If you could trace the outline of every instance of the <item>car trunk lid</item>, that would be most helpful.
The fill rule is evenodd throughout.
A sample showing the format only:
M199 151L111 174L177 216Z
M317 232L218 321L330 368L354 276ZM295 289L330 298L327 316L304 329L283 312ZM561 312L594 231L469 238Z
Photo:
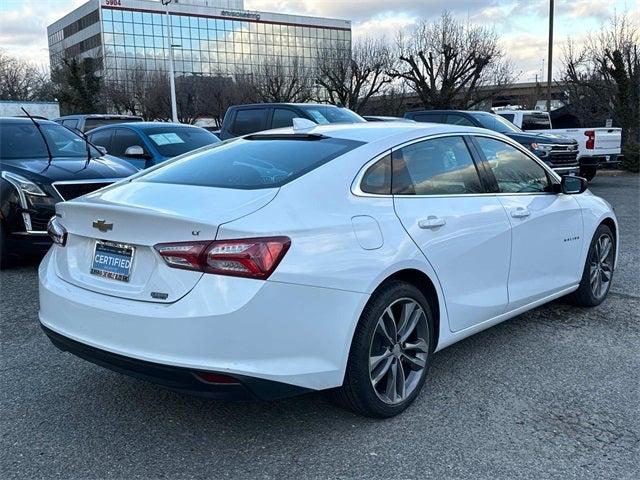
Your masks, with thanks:
M169 303L178 300L192 289L201 277L203 273L169 268L152 247L158 243L215 240L219 225L252 213L270 202L279 189L243 190L134 181L114 186L74 201L57 204L57 213L68 234L66 247L56 250L57 273L65 281L89 290L118 297L146 301Z

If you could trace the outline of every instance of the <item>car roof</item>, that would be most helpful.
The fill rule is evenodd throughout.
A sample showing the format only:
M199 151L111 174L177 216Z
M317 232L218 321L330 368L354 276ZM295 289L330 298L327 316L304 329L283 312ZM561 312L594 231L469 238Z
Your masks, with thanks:
M137 130L146 131L161 128L173 127L180 128L203 128L193 125L180 123L166 122L124 122L115 124L104 125L91 130L90 133L96 132L96 131L109 129L121 127L126 127Z
M339 138L370 143L395 137L401 137L414 133L415 138L442 133L491 133L493 136L496 132L480 128L466 126L423 122L408 122L398 121L396 122L339 123L320 125L301 131L288 127L267 131L271 133L287 134L302 133L317 134L335 138Z
M325 108L329 107L342 108L346 107L339 107L335 105L319 103L276 103L272 103L267 102L263 103L256 103L236 105L229 108L260 107L273 107L278 106L301 107L320 107Z
M33 124L32 120L27 117L0 117L0 123L23 124ZM38 118L34 117L38 124L48 124L57 125L57 123L53 121L49 120L45 120Z
M109 114L108 114L75 114L69 115L59 117L55 120L73 119L84 118L88 119L89 118L109 118L107 119L115 118L113 119L120 118L125 118L129 119L134 118L141 118L140 116L134 115Z

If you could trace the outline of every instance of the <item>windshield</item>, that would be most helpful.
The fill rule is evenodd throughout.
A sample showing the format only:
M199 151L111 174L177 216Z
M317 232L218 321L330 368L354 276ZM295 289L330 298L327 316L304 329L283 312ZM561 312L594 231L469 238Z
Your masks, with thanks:
M165 128L155 128L145 132L154 144L161 155L165 157L172 157L180 155L204 146L221 142L215 135L203 129L194 127L167 127Z
M135 122L140 122L144 119L137 117L132 117L130 118L86 118L84 126L84 131L87 132L95 128L102 126L115 124Z
M47 148L43 139L35 125L24 123L0 124L0 160L39 158L48 158ZM53 157L87 158L87 148L85 140L80 136L69 129L57 124L39 124L42 132L46 138ZM98 150L90 145L91 157L97 157L101 155Z
M264 139L256 140L238 139L220 144L214 148L203 150L169 163L140 177L141 181L241 189L255 189L279 187L301 176L362 144L356 141L332 138L310 139L289 139L281 137L277 139Z
M504 134L507 133L514 133L521 132L523 131L509 121L501 117L501 116L485 112L467 112L470 114L483 126L481 127Z
M314 105L312 106L301 106L301 109L305 111L315 122L319 124L342 123L358 123L365 122L367 121L354 112L346 108L342 108L330 105Z

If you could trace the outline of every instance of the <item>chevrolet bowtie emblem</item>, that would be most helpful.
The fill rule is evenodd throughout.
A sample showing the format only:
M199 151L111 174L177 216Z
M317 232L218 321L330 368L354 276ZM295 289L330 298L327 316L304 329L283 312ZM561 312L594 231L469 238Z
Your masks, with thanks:
M112 230L113 228L113 223L108 223L107 224L105 220L97 220L92 223L93 228L95 228L102 232L106 232Z

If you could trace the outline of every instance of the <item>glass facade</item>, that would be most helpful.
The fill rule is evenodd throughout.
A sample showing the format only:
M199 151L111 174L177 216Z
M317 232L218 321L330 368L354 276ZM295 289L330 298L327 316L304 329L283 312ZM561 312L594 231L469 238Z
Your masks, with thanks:
M208 75L213 74L232 75L238 73L257 72L259 66L276 62L289 69L295 65L313 68L318 57L325 49L350 48L351 30L316 26L285 24L255 20L216 18L191 15L171 14L171 40L174 56L174 68L177 75ZM107 76L122 77L126 70L143 67L148 71L166 71L168 67L167 19L165 13L158 13L102 8L102 24L106 72Z

